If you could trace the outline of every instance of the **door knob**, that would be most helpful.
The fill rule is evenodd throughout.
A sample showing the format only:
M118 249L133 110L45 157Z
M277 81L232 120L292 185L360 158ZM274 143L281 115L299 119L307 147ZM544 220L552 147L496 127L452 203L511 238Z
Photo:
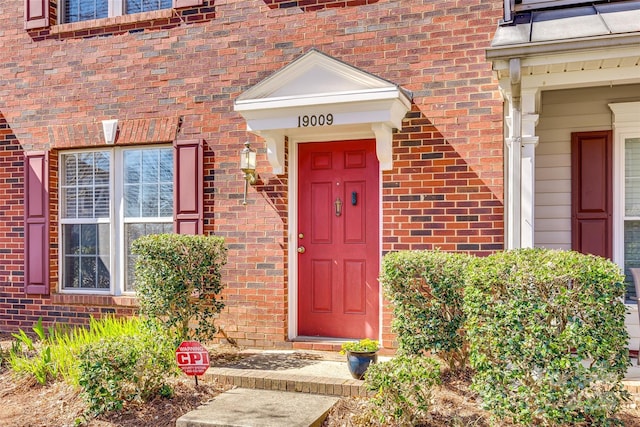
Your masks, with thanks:
M300 246L297 248L297 252L301 254L305 253L306 250L304 246Z

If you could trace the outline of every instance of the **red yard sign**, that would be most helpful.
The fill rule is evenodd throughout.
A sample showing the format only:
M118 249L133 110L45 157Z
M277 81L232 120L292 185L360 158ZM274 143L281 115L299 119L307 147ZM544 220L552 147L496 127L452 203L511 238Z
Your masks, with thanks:
M199 376L205 373L210 364L208 351L199 342L193 341L183 341L176 350L176 360L179 367L186 375L195 376Z

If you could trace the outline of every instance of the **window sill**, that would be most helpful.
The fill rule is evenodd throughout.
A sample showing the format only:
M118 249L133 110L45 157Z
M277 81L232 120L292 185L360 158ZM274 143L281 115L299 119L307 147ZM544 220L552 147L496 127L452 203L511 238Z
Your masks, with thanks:
M174 9L163 9L154 11L141 13L124 15L113 17L90 20L65 24L53 25L50 29L51 34L59 34L70 33L100 29L108 27L132 25L144 21L151 21L161 19L166 19L174 17L175 13Z
M135 307L139 306L137 297L127 296L100 295L94 294L61 294L57 293L52 295L52 300L53 304L68 305L106 306L112 306Z

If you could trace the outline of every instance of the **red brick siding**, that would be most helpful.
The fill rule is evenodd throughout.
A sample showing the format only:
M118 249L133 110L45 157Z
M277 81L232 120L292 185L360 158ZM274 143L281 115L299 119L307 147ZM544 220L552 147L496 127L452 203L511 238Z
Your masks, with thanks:
M0 113L0 219L0 271L0 319L5 319L8 325L17 325L20 320L13 320L14 316L20 316L22 307L26 308L27 301L23 292L24 286L23 255L23 206L24 194L22 190L23 174L23 157L19 144L6 120Z
M290 8L299 8L305 11L315 11L327 8L334 8L358 6L375 3L380 0L263 0L271 8L279 8L283 9Z
M149 16L127 28L124 17L101 20L102 27L91 29L95 23L71 24L28 33L22 29L22 0L5 0L4 13L0 18L2 45L8 54L0 68L0 112L6 120L0 123L0 194L3 199L0 238L0 331L29 326L41 315L49 322L84 322L89 315L112 311L125 315L135 311L132 299L101 296L74 296L58 294L57 151L72 147L101 146L100 120L115 118L143 123L166 118L181 118L178 137L205 139L205 232L224 236L229 246L229 261L224 273L226 309L218 322L230 336L247 346L286 347L289 285L287 276L288 176L270 174L263 141L247 132L243 118L233 111L233 101L241 93L312 48L398 84L413 92L413 108L394 137L394 170L383 173L382 252L439 247L443 249L485 254L502 248L502 102L490 67L483 55L502 12L502 1L462 0L317 1L215 0L200 8L179 10L180 22ZM22 265L22 151L39 148L52 149L51 162L51 297L32 298L23 294ZM248 206L241 205L244 180L238 168L238 153L246 139L259 151L258 184L250 188ZM98 129L93 137L57 138L59 129L74 129ZM394 339L388 328L390 313L385 310L383 335L386 345Z
M503 203L496 195L497 176L490 173L479 174L479 165L470 164L470 159L483 159L483 168L502 167L499 148L495 145L495 136L482 137L483 130L465 130L469 140L464 137L458 138L460 144L456 146L451 139L445 138L431 122L415 109L406 116L402 133L397 134L394 140L394 171L384 175L383 190L383 232L384 250L389 251L439 248L446 251L463 251L483 256L503 248Z

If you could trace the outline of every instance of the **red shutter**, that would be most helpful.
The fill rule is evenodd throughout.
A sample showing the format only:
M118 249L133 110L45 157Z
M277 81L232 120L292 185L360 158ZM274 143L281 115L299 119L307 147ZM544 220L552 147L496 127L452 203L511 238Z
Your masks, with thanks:
M572 164L572 249L584 253L597 255L611 259L612 255L612 212L613 208L612 169L612 155L613 151L611 131L572 133L572 144L571 148Z
M205 0L173 0L173 8L183 8L188 7L199 6L203 5L204 1Z
M49 0L24 0L24 29L31 29L49 27Z
M45 295L49 293L49 218L48 163L48 152L25 152L24 173L25 211L24 240L25 262L25 290L27 294L41 294Z
M203 186L204 182L203 165L203 139L174 141L174 232L181 234L203 234Z

